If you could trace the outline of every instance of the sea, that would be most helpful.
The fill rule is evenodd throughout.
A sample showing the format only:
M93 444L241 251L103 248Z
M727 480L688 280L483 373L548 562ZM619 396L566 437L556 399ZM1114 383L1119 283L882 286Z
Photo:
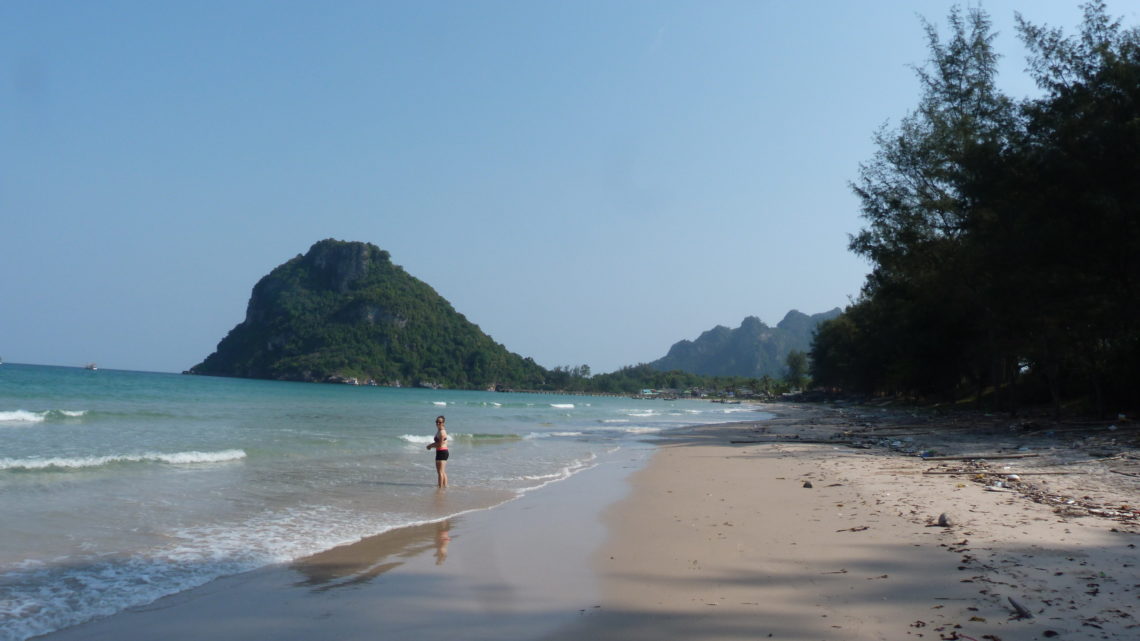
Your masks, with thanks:
M394 388L283 382L3 363L0 367L0 568L0 641L19 641L148 603L226 576L293 561L396 528L439 521L476 510L485 510L597 466L651 450L646 440L666 429L768 417L749 406L686 400ZM447 501L439 501L431 443L436 415L445 415L450 438Z

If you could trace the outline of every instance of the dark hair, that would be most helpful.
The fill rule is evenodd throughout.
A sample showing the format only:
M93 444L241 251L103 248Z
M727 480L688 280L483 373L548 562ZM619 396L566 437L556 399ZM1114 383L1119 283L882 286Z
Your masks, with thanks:
M437 422L442 421L446 421L445 417L442 415L438 416L437 416L436 420Z

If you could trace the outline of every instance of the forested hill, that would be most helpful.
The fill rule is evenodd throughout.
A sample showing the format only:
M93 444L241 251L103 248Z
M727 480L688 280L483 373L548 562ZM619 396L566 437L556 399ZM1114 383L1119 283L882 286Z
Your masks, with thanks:
M253 287L245 318L218 345L216 351L188 372L194 374L303 381L372 381L384 385L426 385L484 389L495 386L534 388L542 383L546 371L532 360L508 351L459 313L431 287L391 262L389 253L367 243L330 240L317 241L305 255L299 255L276 268Z
M718 326L701 334L695 341L683 340L673 345L666 356L651 363L651 367L660 371L678 370L708 376L783 377L787 356L792 350L804 352L809 350L815 328L822 322L840 316L839 307L827 312L810 316L795 310L790 311L775 328L770 328L757 317L746 317L740 327L735 329Z

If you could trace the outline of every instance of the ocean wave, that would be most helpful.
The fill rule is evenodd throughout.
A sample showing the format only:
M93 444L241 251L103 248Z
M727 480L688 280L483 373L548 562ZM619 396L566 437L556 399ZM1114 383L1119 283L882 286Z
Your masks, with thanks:
M90 559L86 562L31 568L5 574L0 590L0 641L23 640L155 601L162 597L195 588L220 577L241 573L271 564L288 562L399 527L429 522L421 520L404 521L392 514L363 520L355 510L347 512L320 506L305 507L256 515L243 522L212 526L192 527L170 533L170 545L140 551L124 557Z
M37 412L24 410L4 411L0 411L0 424L9 423L42 423L47 421L80 418L87 414L87 410L53 410L55 409Z
M625 428L619 428L619 431L631 434L637 434L656 433L662 431L663 428L659 427L632 426Z
M523 436L516 434L488 433L484 433L466 434L458 433L450 436L456 440L484 442L507 441L512 441L523 440Z
M550 403L550 407L557 409L574 409L575 405L571 403Z
M402 440L409 443L426 445L435 441L433 436L405 434L398 437Z
M726 414L745 413L755 413L759 411L755 408L750 406L741 407L727 408L720 410L720 413Z
M553 432L533 432L528 434L525 438L530 439L539 439L560 437L564 438L569 437L579 437L584 436L584 433L579 431L555 431Z
M243 459L247 456L243 450L233 449L211 452L192 451L171 453L150 453L81 457L65 457L20 459L4 458L0 459L0 470L24 471L59 470L72 470L93 468L122 463L163 463L179 465L227 462Z
M633 417L646 418L658 416L661 414L657 411L653 410L635 409L637 410L625 410L624 413L629 416Z
M484 433L467 434L461 433L452 433L448 435L449 442L455 442L460 441L478 444L485 443L516 441L522 440L527 437L516 434ZM410 444L425 445L434 442L434 436L405 434L398 438Z
M525 494L571 477L584 470L589 469L597 465L597 454L590 453L586 458L573 461L559 470L547 474L529 475L522 475L509 480L521 480L529 482L537 482L537 484L531 487L520 489L518 494Z

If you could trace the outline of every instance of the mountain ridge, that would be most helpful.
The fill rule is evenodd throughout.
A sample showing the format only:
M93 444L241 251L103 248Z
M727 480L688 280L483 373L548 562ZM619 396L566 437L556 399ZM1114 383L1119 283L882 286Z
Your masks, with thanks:
M808 352L815 328L822 322L837 317L842 311L837 307L829 311L809 316L794 309L788 312L775 328L769 327L756 316L745 317L739 328L733 329L720 325L701 333L696 340L682 340L672 345L665 356L648 364L658 371L679 370L707 376L779 377L783 375L786 357L792 350Z

